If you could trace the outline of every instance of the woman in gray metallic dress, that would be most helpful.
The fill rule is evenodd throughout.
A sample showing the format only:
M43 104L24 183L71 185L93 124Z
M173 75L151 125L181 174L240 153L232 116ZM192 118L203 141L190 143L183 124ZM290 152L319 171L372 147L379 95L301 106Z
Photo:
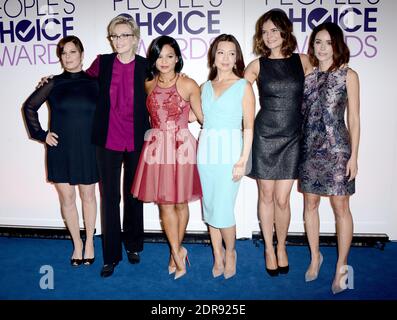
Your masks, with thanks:
M347 46L344 41L343 33L338 25L329 22L318 25L313 31L309 41L308 55L315 69L305 80L302 110L303 118L303 130L302 155L299 170L299 187L304 196L304 213L305 225L311 252L311 263L305 275L306 282L315 280L318 276L323 259L319 249L319 231L320 227L318 210L321 196L328 196L336 219L336 225L338 244L338 258L335 275L331 289L334 294L346 290L345 276L347 269L347 260L353 233L353 223L349 205L349 198L355 191L355 179L357 172L357 160L360 130L359 109L359 81L357 73L347 66L350 54ZM344 117L346 109L348 129L345 124Z
M301 116L300 112L302 100L304 76L313 70L306 55L293 53L297 45L293 32L293 27L291 22L282 10L269 10L257 20L254 38L254 53L260 57L251 62L246 69L245 78L252 83L257 82L261 109L255 118L252 152L252 169L249 176L257 180L259 191L258 209L261 227L265 243L265 249L266 271L272 276L289 272L289 266L285 243L288 231L290 219L290 206L289 201L291 189L294 181L298 176L298 168L300 149ZM277 256L273 247L273 226L275 226L277 238Z

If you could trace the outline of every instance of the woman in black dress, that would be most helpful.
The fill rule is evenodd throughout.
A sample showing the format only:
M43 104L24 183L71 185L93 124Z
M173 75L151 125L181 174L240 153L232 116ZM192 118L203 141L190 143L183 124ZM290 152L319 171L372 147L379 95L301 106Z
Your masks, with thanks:
M252 169L249 176L257 180L259 191L259 201L258 206L260 222L265 244L266 271L272 276L289 272L289 265L285 245L290 219L290 210L289 199L292 186L298 175L298 162L299 158L301 118L300 111L302 99L304 76L311 71L311 66L307 56L293 53L296 48L297 42L292 32L293 28L292 24L285 13L280 10L270 10L261 16L256 23L256 29L254 37L254 53L260 57L250 63L246 69L245 78L252 83L257 82L261 108L256 117L254 127L254 135L252 151ZM273 225L275 225L277 240L277 256L273 247Z
M91 142L91 130L98 92L97 82L82 71L82 63L84 51L81 41L76 36L68 36L60 40L57 46L57 54L65 71L61 74L49 79L47 83L32 93L23 106L23 111L30 137L46 144L47 164L47 175L48 181L53 183L58 193L63 217L70 232L74 246L74 251L71 258L72 267L83 264L92 264L94 260L94 246L93 239L96 217L96 209L95 184L99 179L96 162L96 148ZM76 204L76 186L77 184L82 203L86 235L85 251L83 257L83 243L80 236L79 219ZM50 113L50 123L48 131L44 131L39 123L38 110L44 102L48 102Z

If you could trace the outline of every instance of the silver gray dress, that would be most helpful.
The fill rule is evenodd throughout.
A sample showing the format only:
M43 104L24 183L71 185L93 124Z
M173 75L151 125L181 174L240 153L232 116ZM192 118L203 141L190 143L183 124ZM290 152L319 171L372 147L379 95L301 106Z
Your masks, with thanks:
M252 150L252 169L248 176L258 179L280 180L285 179L296 179L298 176L298 169L300 149L301 129L301 108L304 79L304 71L298 54L292 54L289 58L279 59L271 59L263 57L259 58L260 70L257 82L258 87L260 104L261 108L256 117L254 125L254 136Z

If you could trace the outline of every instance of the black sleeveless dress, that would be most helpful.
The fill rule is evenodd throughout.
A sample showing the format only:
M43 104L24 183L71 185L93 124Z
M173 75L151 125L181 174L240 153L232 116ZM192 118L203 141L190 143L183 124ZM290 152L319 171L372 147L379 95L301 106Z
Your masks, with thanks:
M303 93L304 77L304 73L299 54L294 53L289 58L279 59L271 59L264 57L259 58L260 70L257 82L258 87L260 104L261 108L256 117L254 125L254 136L252 150L252 168L249 176L256 179L267 179L271 180L294 179L298 178L298 167L300 151L301 127L302 118L301 113L301 106Z

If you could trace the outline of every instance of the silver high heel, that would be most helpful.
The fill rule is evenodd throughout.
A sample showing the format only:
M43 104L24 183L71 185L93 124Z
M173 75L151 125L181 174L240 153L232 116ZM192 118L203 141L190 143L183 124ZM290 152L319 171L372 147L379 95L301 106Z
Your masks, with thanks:
M224 268L220 269L216 269L215 266L212 269L212 274L214 278L216 278L222 275L223 275L224 271Z
M333 283L331 288L332 292L334 295L342 292L346 290L347 289L347 285L345 288L340 287L340 286Z
M168 266L168 274L170 275L176 272L176 267L174 266Z
M225 251L223 250L222 264L222 268L218 268L218 270L215 266L215 263L212 269L212 274L214 278L216 278L222 275L223 275L225 267Z
M182 270L177 270L176 268L175 277L174 275L174 280L176 280L180 278L185 275L187 271L186 270L186 261L189 266L190 266L190 262L188 256L188 252L186 248L182 247L183 248L185 252L182 258L182 260L184 267Z
M344 272L342 275L342 276L339 281L339 283L338 285L334 278L334 280L331 287L331 290L334 295L342 292L346 290L348 287L345 283L343 288L339 285L341 281L342 277L344 277L347 273L348 272Z
M224 278L227 279L231 278L231 277L235 276L236 272L237 258L237 254L236 250L234 250L235 258L235 263L232 269L230 270L226 270L226 267L224 273Z
M305 276L305 282L309 282L313 281L317 279L320 271L321 266L323 262L323 257L320 251L320 256L319 260L318 269L316 273L312 274L309 273L309 269L306 271Z
M176 266L172 266L169 264L168 267L168 274L170 275L176 272ZM173 259L172 254L170 257L170 261L169 263L171 262L171 259Z

